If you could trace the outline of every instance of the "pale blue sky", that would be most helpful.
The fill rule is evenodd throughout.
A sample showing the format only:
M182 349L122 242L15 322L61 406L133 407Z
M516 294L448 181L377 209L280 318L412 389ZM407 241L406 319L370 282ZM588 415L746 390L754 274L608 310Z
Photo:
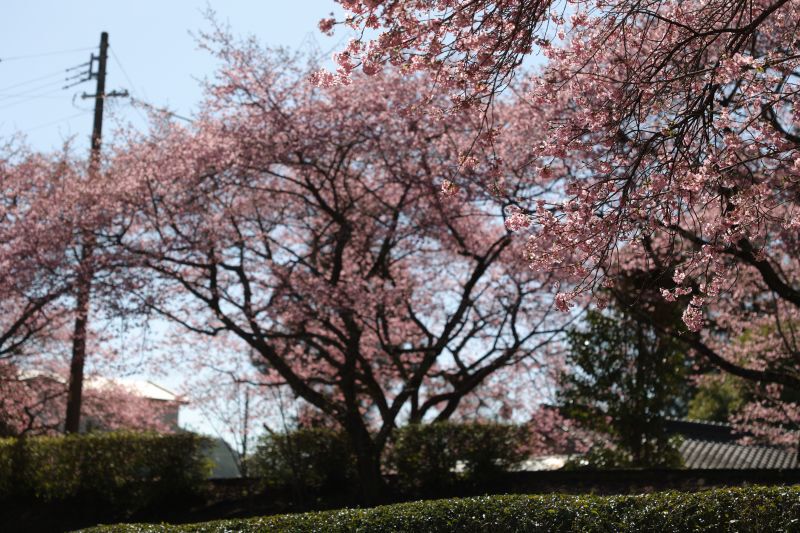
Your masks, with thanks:
M331 12L342 13L332 0L140 0L124 2L117 0L4 0L0 23L0 139L16 132L24 132L33 148L45 150L57 147L68 137L75 135L80 147L87 146L92 122L92 101L72 97L94 90L94 82L88 82L68 90L61 90L66 68L86 62L93 47L97 47L101 31L108 31L112 54L109 59L107 89L127 89L135 96L158 106L167 106L178 113L189 114L201 96L196 78L212 74L216 63L204 51L198 50L190 32L209 28L202 14L208 6L215 11L220 21L229 23L234 34L254 34L265 45L295 48L308 45L310 38L324 51L334 48L343 36L326 37L318 32L317 21ZM117 117L141 126L142 120L127 102L119 100L110 105ZM19 57L63 51L67 52L37 57ZM107 124L109 133L114 124Z

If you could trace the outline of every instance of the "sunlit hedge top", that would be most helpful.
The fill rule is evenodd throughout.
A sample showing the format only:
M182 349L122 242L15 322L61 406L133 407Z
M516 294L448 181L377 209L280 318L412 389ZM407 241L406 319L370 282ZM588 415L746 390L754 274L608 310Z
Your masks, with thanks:
M211 522L200 524L176 526L135 524L97 527L87 530L94 533L118 532L143 533L159 531L221 531L320 532L452 532L557 532L662 531L677 532L692 531L771 532L800 530L800 487L752 487L714 490L695 493L666 492L640 496L615 496L611 497L554 495L542 496L495 496L408 503L363 510L358 509Z

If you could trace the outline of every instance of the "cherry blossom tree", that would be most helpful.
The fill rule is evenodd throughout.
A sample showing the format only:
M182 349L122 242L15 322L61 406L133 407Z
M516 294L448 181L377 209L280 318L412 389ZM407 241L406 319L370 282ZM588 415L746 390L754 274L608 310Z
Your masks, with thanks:
M97 415L102 409L95 390L87 408L82 408L83 363L78 376L81 387L67 396L65 383L76 383L75 372L64 368L65 347L75 344L75 334L68 332L68 324L75 321L79 306L76 301L76 288L84 273L85 262L81 260L83 237L94 233L96 228L114 219L114 200L101 177L89 181L83 161L74 157L68 143L62 150L47 154L34 152L17 142L9 142L0 155L0 324L0 388L4 399L1 410L6 426L17 428L12 433L69 427L62 413L56 416L53 411L57 405L65 410L72 404L74 432L82 412ZM99 304L91 317L103 319L106 328L111 320L123 317L124 300L119 293L122 278L113 276L120 265L105 242L97 242L91 272ZM89 365L89 371L111 361L114 355L110 340L88 324L88 306L81 341L84 347L91 342L90 348L97 354L97 365ZM124 421L132 420L116 408L109 408ZM103 424L109 427L115 426L106 415ZM146 427L137 422L129 427Z
M99 311L112 310L115 315L120 316L121 307L116 305L120 296L119 285L123 278L115 275L123 267L114 252L109 253L108 244L98 240L101 230L109 225L113 227L117 205L115 196L109 187L108 176L103 169L99 151L93 151L87 166L75 174L71 186L74 192L69 200L63 199L57 208L62 209L65 203L74 214L74 230L69 241L70 253L70 267L74 278L72 293L73 304L71 310L73 325L71 339L72 348L70 361L68 395L66 405L65 433L77 433L81 425L84 377L88 356L94 348L88 344L92 333L92 321L100 315ZM99 136L94 142L100 143Z
M211 46L224 64L196 121L190 126L166 122L117 152L112 165L132 216L116 239L144 276L154 276L150 289L137 291L141 301L194 333L212 336L234 334L254 352L259 370L338 423L353 442L364 496L371 501L381 495L380 454L398 423L449 419L470 395L477 394L493 373L517 365L545 365L565 317L552 315L554 276L525 268L522 244L505 228L522 222L516 210L502 207L468 183L480 174L497 171L493 158L475 148L467 161L460 157L473 140L474 126L470 121L445 121L413 111L423 98L417 89L422 81L386 74L363 80L351 87L318 88L307 83L307 70L279 54L263 53L254 42L234 43L222 32ZM534 195L541 189L532 182L519 194Z
M570 268L584 280L559 296L562 309L601 282L612 287L628 267L652 272L650 289L661 290L663 299L682 301L687 332L673 331L704 360L743 378L777 389L799 389L797 330L800 295L798 288L798 238L800 226L800 136L797 97L800 60L797 38L800 2L790 0L737 2L657 0L637 3L629 0L546 2L535 0L480 1L338 0L350 14L346 23L378 36L353 41L338 56L339 72L318 77L322 83L346 83L359 66L367 75L390 63L407 72L429 71L431 83L453 93L449 109L467 109L485 117L485 128L492 129L491 104L507 98L504 89L520 71L523 56L538 52L547 63L508 98L528 111L529 127L547 131L547 137L533 136L527 148L532 167L559 192L553 197L521 208L533 219L527 252L531 266L549 271ZM325 19L320 28L329 32L338 21ZM501 130L494 137L499 146L507 133Z
M69 178L74 171L69 160L61 154L49 157L18 148L6 147L0 160L0 272L0 360L27 353L31 345L45 340L63 321L63 308L55 304L70 290L72 280L66 269L71 220L67 212L64 217L52 216L54 206L64 198Z
M614 298L641 320L648 322L665 336L673 338L683 344L694 359L695 371L701 375L711 372L709 379L715 375L714 367L747 382L744 386L752 400L733 413L730 420L741 431L773 444L797 446L798 423L796 406L797 346L796 341L797 309L771 294L756 271L739 269L734 289L720 292L712 311L706 315L704 331L694 332L667 324L657 316L656 309L664 303L664 292L670 301L683 300L683 306L690 296L673 298L672 294L680 294L681 288L676 282L675 268L668 266L664 244L667 238L662 235L625 262L625 267L616 272L617 280L613 289ZM670 305L682 305L678 301Z
M790 245L798 223L796 210L785 203L796 189L797 159L796 109L791 105L797 88L795 26L798 4L786 1L731 4L727 2L577 2L545 4L538 1L475 2L453 1L434 2L341 0L341 4L352 12L351 26L385 29L375 41L357 41L338 56L342 75L376 60L398 63L408 70L435 70L455 79L471 81L466 91L471 98L493 97L499 88L491 79L508 79L536 43L549 62L520 101L534 106L552 134L549 140L530 146L531 155L545 165L553 159L572 162L571 173L552 176L569 178L564 191L569 198L535 214L540 231L529 251L536 265L552 267L568 249L574 263L597 269L613 263L619 243L636 242L658 230L693 244L697 251L682 258L681 284L697 279L704 286L686 289L697 296L685 319L692 330L701 329L700 301L715 298L721 289L719 270L727 272L726 259L756 271L775 294L797 306L797 295L779 267L781 256L796 251ZM776 231L791 242L774 250L766 247ZM557 233L555 243L539 236ZM580 242L581 254L572 253ZM323 30L334 22L325 20Z
M68 318L63 300L71 289L72 280L66 268L72 218L64 211L57 211L66 216L53 216L54 206L66 196L67 185L74 171L69 159L63 154L47 157L10 144L4 148L0 164L0 246L0 349L0 409L3 433L18 433L37 426L41 418L37 415L43 402L47 403L54 396L48 391L22 386L21 367L28 363L55 341Z

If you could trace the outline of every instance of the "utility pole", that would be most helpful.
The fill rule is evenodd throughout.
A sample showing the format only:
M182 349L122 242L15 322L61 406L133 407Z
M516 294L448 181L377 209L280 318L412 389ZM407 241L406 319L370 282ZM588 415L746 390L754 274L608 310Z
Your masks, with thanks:
M80 232L81 249L77 275L75 292L76 302L72 352L68 390L65 427L65 433L79 433L84 371L86 356L86 347L91 290L95 267L93 258L95 246L95 236L91 228L83 227ZM94 116L88 176L94 182L99 171L104 101L106 97L105 89L108 43L108 32L101 32L99 56L91 56L89 69L91 78L91 71L94 60L98 61L96 76L96 92L93 96L95 100Z

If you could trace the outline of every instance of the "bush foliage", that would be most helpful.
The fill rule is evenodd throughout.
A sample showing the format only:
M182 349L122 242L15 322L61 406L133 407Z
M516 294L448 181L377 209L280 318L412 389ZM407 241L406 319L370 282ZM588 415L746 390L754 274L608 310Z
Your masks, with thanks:
M0 500L12 498L49 501L81 498L104 504L129 508L133 504L140 508L179 495L195 494L210 470L202 452L206 440L191 433L164 435L152 433L112 432L81 435L0 439Z
M261 440L250 463L251 473L263 481L264 488L286 486L291 487L297 496L304 498L323 491L340 490L353 486L356 481L355 458L346 435L339 431L326 428L305 428L282 434L275 433L267 435Z
M524 427L500 424L480 423L457 424L446 421L427 425L409 425L397 430L394 445L390 453L389 464L396 472L401 490L414 492L422 489L433 491L459 483L479 483L487 481L508 470L526 458L523 451L526 438Z
M800 531L800 487L751 487L713 490L694 493L667 492L636 496L613 496L609 497L552 495L542 496L492 496L399 504L363 510L355 509L248 519L229 520L178 526L138 524L95 527L87 531L94 533L148 533L158 531L188 532L192 531L346 532L466 532L598 532L621 531L627 532L658 531L668 532L701 531L729 532Z
M487 481L524 459L525 429L518 426L484 423L471 423L461 424L442 422L431 424L414 424L397 429L385 461L385 470L396 474L400 490L405 493L434 492L457 483L479 483ZM306 498L322 493L352 488L357 482L355 458L346 435L339 431L325 428L295 430L287 434L271 434L263 438L250 464L252 473L263 480L266 488L280 486L292 487L296 495Z
M568 331L569 348L565 368L570 370L562 373L558 395L561 412L584 428L605 436L613 443L612 449L597 449L582 460L589 466L597 468L629 468L634 467L677 468L681 466L681 457L665 425L666 417L682 417L685 413L684 399L690 394L688 375L690 362L682 345L672 337L659 335L657 326L671 327L680 320L680 311L673 303L663 302L653 308L653 324L630 314L627 307L618 303L605 312L590 311L586 314L584 328Z

